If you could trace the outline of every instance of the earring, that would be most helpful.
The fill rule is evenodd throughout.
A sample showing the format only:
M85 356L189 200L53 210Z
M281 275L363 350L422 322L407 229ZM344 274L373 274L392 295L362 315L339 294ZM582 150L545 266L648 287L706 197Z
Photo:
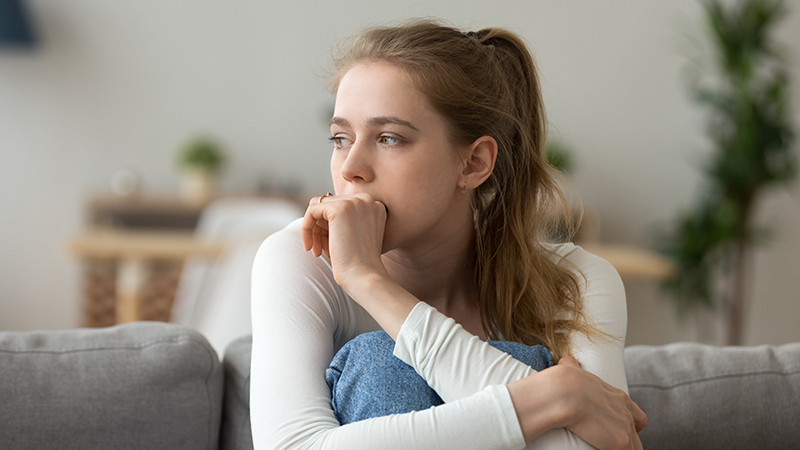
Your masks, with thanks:
M461 193L464 194L466 193L466 187L467 189L466 181L465 183L461 190Z

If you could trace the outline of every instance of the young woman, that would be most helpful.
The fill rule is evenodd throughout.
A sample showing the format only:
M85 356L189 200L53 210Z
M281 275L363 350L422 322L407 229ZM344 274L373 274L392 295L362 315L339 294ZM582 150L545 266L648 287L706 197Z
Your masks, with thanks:
M333 144L331 167L335 193L312 198L304 218L264 241L253 266L253 345L251 379L251 422L255 448L442 449L590 448L641 448L637 435L647 417L627 396L622 354L626 324L624 289L610 264L571 244L547 245L547 228L562 199L544 158L546 123L538 78L532 57L519 36L496 28L466 33L428 21L368 30L355 38L345 53L334 61L335 112L330 124ZM440 406L340 424L340 404L351 396L333 397L325 375L335 354L358 335L382 329L393 340L387 356L380 349L359 358L350 353L343 356L356 374L385 360L403 360L444 401ZM490 339L546 346L559 364L539 372L486 342ZM393 386L400 376L392 369L357 377L355 395L363 405L399 401L374 391L381 386ZM349 351L371 351L371 340ZM400 389L405 397L419 397L417 390Z

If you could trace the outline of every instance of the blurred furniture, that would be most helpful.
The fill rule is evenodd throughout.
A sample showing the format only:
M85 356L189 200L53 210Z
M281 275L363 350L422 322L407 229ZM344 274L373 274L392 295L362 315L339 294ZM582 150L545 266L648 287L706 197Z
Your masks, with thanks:
M83 326L100 327L135 320L168 321L184 259L189 254L196 252L207 257L214 257L220 246L196 242L192 234L205 204L185 202L175 193L144 193L136 191L128 195L118 195L106 192L95 193L88 200L86 213L88 225L86 230L70 239L68 247L72 254L81 259L84 273ZM165 242L173 243L165 248Z
M123 323L141 320L146 317L152 319L152 315L143 314L145 290L152 271L159 268L159 264L170 263L180 265L187 257L214 259L222 253L224 248L222 243L212 241L196 239L191 232L161 231L134 231L98 228L86 231L70 240L69 249L73 254L85 260L116 260L115 307L115 323Z
M193 230L208 202L187 202L175 193L135 193L123 196L110 193L97 193L92 195L88 203L87 213L89 224L94 227L133 229L154 229Z
M580 243L582 247L592 253L605 259L614 266L623 280L638 279L661 281L671 276L674 271L674 265L665 257L653 251L633 246L622 244L588 243Z
M227 287L219 287L222 274L209 283L204 277L215 277L217 267L230 267L229 261L239 261L240 267L248 257L240 251L243 245L253 247L267 236L303 213L294 200L249 196L225 196L208 203L188 202L173 193L136 193L124 196L102 193L93 195L88 203L87 215L89 227L68 241L68 250L83 261L84 279L84 326L98 327L138 320L169 321L173 316L181 323L192 326L203 321L202 311L208 310L210 304L197 297L208 298L213 290L217 296L234 285L241 291L244 283L229 282ZM249 322L249 269L240 271L237 280L242 281L242 274L246 272ZM178 312L173 314L173 305L176 295L180 298ZM187 267L190 274L183 274L184 262L187 258L191 260ZM219 258L221 266L214 264Z
M200 331L220 355L231 341L251 331L250 294L252 263L260 244L271 234L280 230L303 215L304 211L295 201L279 198L241 198L232 197L218 199L207 206L201 214L194 235L196 242L220 243L227 250L219 258L211 259L199 254L190 256L184 265L176 292L171 321Z
M617 244L604 242L600 240L599 226L600 218L595 210L590 206L584 203L584 209L572 211L575 222L572 226L575 230L573 241L589 252L601 257L611 263L624 281L631 280L663 281L671 276L675 269L673 262L664 256L654 251L644 248L626 244ZM560 236L562 242L565 236Z
M221 365L217 354L198 332L174 324L137 322L109 328L38 332L0 332L0 448L48 450L125 448L249 450L253 448L249 412L251 337L246 335L227 346ZM640 435L645 449L796 449L800 436L797 420L800 415L800 343L753 347L713 347L689 342L660 346L637 346L624 349L625 365L631 397L648 415L649 422Z

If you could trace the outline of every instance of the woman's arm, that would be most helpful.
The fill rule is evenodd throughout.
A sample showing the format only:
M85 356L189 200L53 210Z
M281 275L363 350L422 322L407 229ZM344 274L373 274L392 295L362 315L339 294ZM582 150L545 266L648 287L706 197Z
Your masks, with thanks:
M606 386L578 369L559 367L532 377L535 372L527 366L488 345L427 305L418 305L408 317L398 336L395 354L416 369L447 402L469 395L487 385L524 380L509 386L517 408L526 438L535 436L557 423L574 428L588 438L593 430L574 426L593 400L576 398L575 383L579 382L588 392L614 396L622 393L605 390ZM584 293L584 310L590 323L606 334L620 338L589 338L584 335L573 335L572 349L583 367L616 388L627 391L622 356L626 324L626 313L624 289L617 273L607 262L579 248L575 249L566 257L579 268L586 279L580 290ZM611 405L622 408L622 414L635 414L641 428L646 420L640 410L624 395ZM558 414L541 414L549 410L545 405L554 405L563 400L572 400L565 408L557 408ZM596 426L608 417L614 417L615 411L596 411L599 420L593 422ZM549 398L536 393L542 392L556 392L560 389L565 394ZM610 429L615 425L610 421L602 425ZM635 431L626 433L631 438L636 439ZM620 421L631 420L619 416Z
M458 401L427 410L366 420L340 427L331 409L329 389L323 375L337 348L359 333L376 329L377 325L361 307L347 297L332 277L329 262L303 251L298 222L268 238L261 247L254 263L252 292L253 342L251 377L251 423L255 448L384 449L520 449L525 445L509 394L505 386L493 386Z
M365 193L347 196L312 199L302 221L301 233L305 250L318 257L324 253L330 256L332 270L336 283L344 288L397 343L396 355L415 368L446 401L464 397L491 384L504 384L530 374L523 365L475 338L449 321L443 321L444 316L431 313L430 308L414 317L410 313L421 308L420 301L391 280L381 260L384 232L387 216L385 206ZM590 323L605 333L618 338L595 343L582 336L572 336L574 352L584 367L622 390L627 390L622 359L626 322L625 291L617 273L607 262L571 244L566 244L556 249L562 257L569 257L586 279L581 290L584 294L584 310ZM484 367L483 372L473 370L464 363L464 355L479 367ZM401 328L406 328L405 339L399 336ZM416 350L405 346L420 343ZM441 374L445 377L441 383L436 380Z
M324 253L330 255L335 279L380 325L389 335L396 339L412 311L419 306L419 301L391 280L382 264L380 258L386 215L384 206L365 193L342 197L333 197L321 202L311 202L302 223L302 235L305 250L311 250L316 257ZM540 401L541 396L527 395L517 408L517 413L532 410L526 407L533 398L537 411L548 408L550 403ZM423 371L413 359L406 362L411 365L437 390L450 383L434 384L431 379L432 374L442 373L437 370ZM451 353L451 358L429 358L439 364L430 364L429 368L442 367L449 371L448 364L465 356L462 352ZM619 400L605 398L601 394L599 400L619 406ZM428 350L439 348L431 345L421 345L423 356ZM463 329L455 336L470 336ZM525 438L532 438L531 430L526 430ZM474 347L486 346L486 343L474 343ZM582 396L586 400L591 400L595 396ZM568 394L569 399L581 396ZM461 337L452 342L464 342ZM585 421L592 421L592 417L584 417ZM525 419L522 423L531 423ZM624 295L621 301L624 306ZM475 379L471 377L462 380ZM637 438L634 432L633 439Z
M422 302L416 306L408 316L396 340L395 355L419 372L445 401L451 401L471 394L493 384L506 384L536 373L531 368L499 350L495 349L463 329L451 319ZM579 333L573 335L571 345L575 357L584 369L596 375L610 385L627 392L627 384L624 371L623 352L627 320L624 288L618 274L608 262L576 246L566 256L567 260L576 265L584 276L580 277L584 311L589 324L611 337L600 336L591 338Z

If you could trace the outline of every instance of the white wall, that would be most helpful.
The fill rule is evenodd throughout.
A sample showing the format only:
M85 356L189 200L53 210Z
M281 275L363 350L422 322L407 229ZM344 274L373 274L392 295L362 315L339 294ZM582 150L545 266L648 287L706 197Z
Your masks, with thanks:
M111 174L122 167L138 170L148 189L176 189L175 148L189 136L206 130L225 142L231 159L224 185L229 190L253 190L260 183L280 184L298 180L308 192L329 190L327 131L325 125L332 101L324 88L324 68L334 40L370 25L423 15L439 16L467 29L504 25L522 34L532 45L540 63L553 132L574 147L577 165L573 181L586 201L601 215L604 240L650 245L654 227L691 203L701 177L694 167L706 152L702 115L690 102L680 77L689 45L686 37L700 22L700 7L697 1L646 2L631 0L610 2L540 1L461 2L456 0L375 2L365 0L292 2L183 0L124 2L85 0L61 2L29 1L44 44L34 53L0 51L0 331L76 327L80 311L80 267L64 250L65 239L83 227L85 202L91 191L107 187ZM758 254L755 271L754 303L746 342L753 344L799 341L800 291L800 182L788 189L776 192L760 205L759 220L772 225L776 240ZM660 343L683 339L714 340L697 334L695 324L677 325L671 306L651 283L629 282L630 343ZM782 25L781 36L793 60L794 110L800 112L800 3L791 1L795 13Z

